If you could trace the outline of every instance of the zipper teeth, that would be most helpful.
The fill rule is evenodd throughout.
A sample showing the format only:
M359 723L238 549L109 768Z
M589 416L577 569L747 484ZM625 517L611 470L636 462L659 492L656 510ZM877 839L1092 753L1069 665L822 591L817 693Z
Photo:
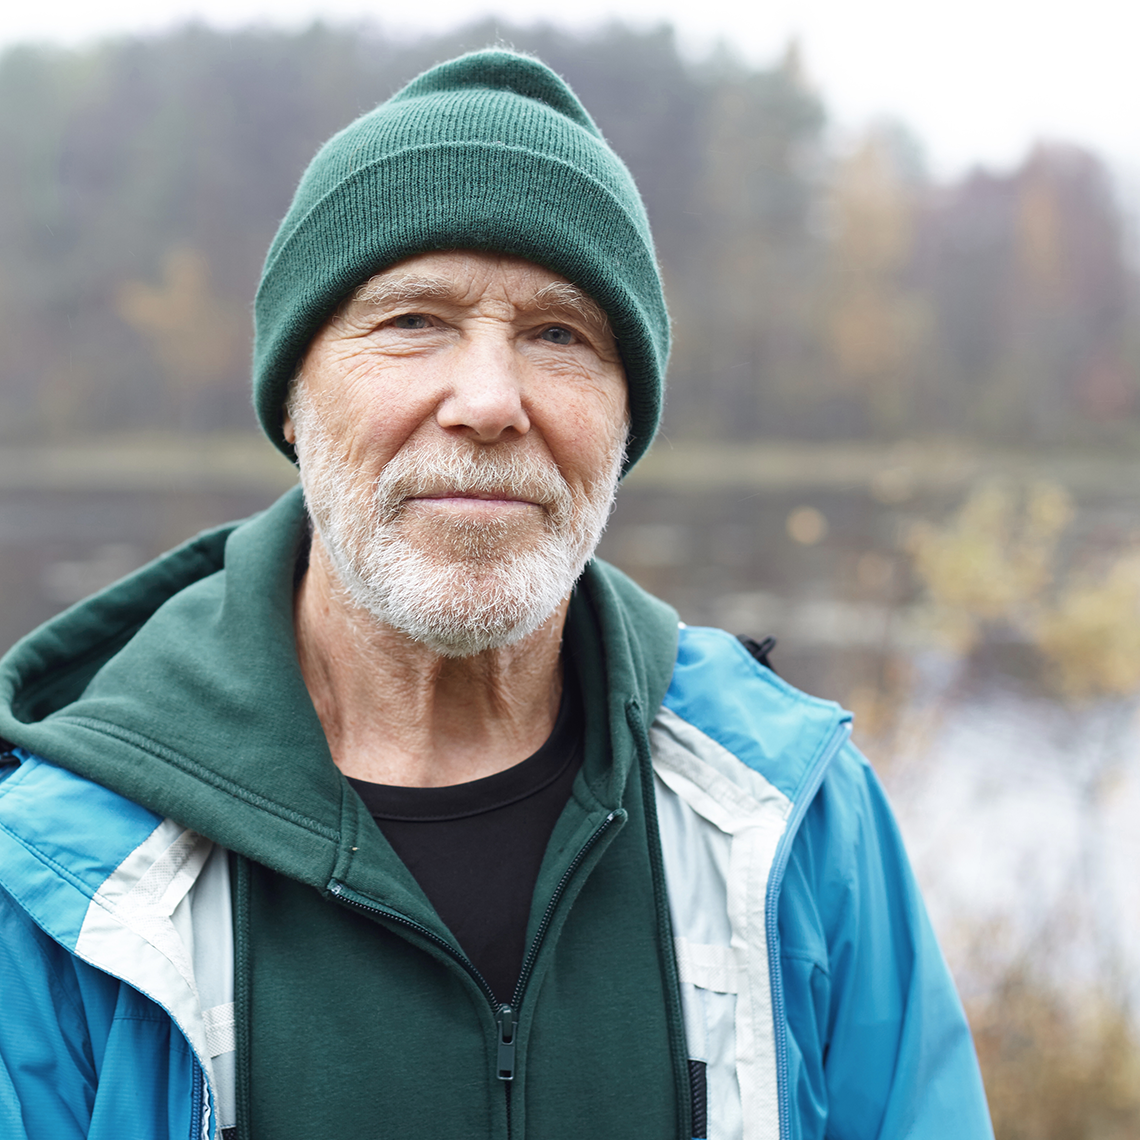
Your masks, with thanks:
M517 1011L520 1006L539 951L553 917L553 913L566 887L578 868L601 837L619 815L618 811L612 811L591 835L565 870L554 890L538 926L520 970L519 979L515 989L513 1003Z
M428 928L390 909L366 902L346 892L343 886L338 883L331 886L331 893L356 908L378 914L415 931L446 952L451 958L464 967L478 984L491 1005L493 1012L497 1013L500 1007L498 1000L489 984L477 968L466 955L459 951L444 939Z
M208 1094L203 1095L206 1082L205 1070L199 1065L195 1065L191 1097L191 1118L190 1123L191 1131L189 1140L208 1140L209 1127Z
M203 1099L202 1114L201 1140L209 1140L210 1135L211 1107L207 1079L204 1072L201 1077L201 1094Z

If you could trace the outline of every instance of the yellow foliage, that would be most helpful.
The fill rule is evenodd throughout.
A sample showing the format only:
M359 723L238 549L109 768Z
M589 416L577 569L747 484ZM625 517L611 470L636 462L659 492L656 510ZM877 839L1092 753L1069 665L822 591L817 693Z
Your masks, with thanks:
M940 529L924 522L913 527L906 543L916 572L926 586L932 608L933 624L952 646L964 652L978 641L983 624L1001 622L1017 624L1050 586L1056 541L1071 517L1072 505L1065 490L1050 484L1037 484L1020 497L1011 487L994 482L983 485L972 494L948 526Z
M175 389L190 389L240 374L244 367L245 346L243 341L246 319L244 312L228 307L211 289L208 261L199 251L182 247L171 250L164 261L162 283L155 285L132 280L121 285L116 298L118 315L149 340L169 384Z
M1140 547L1120 556L1101 579L1088 576L1063 589L1055 607L1041 615L1034 630L1036 644L1048 660L1063 692L1080 698L1101 693L1126 696L1140 691Z
M901 178L884 138L872 132L837 170L828 204L832 228L829 256L829 299L823 325L830 353L837 368L835 382L844 388L865 390L871 398L874 415L881 426L902 422L917 368L931 334L932 320L928 301L916 294L904 279L914 240L916 202L913 190Z
M913 244L914 206L909 193L899 177L883 139L872 132L838 168L833 184L830 206L836 230L833 253L843 271L859 276L891 278L906 265Z
M1073 515L1071 497L1058 485L1040 483L1019 494L1011 485L990 482L976 489L946 526L917 523L906 540L915 573L926 587L928 624L943 642L959 653L969 652L983 637L987 626L1004 623L1037 648L1062 694L1075 698L1140 695L1140 544L1122 552L1098 573L1087 572L1068 582L1056 582L1056 546Z

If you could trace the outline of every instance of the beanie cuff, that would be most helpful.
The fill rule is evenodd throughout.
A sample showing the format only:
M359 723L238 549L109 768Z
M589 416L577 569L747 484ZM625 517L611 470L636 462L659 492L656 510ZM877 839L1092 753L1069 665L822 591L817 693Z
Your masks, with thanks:
M435 250L474 249L517 255L562 275L590 294L609 316L624 367L629 395L631 431L625 470L633 465L650 444L660 416L660 379L669 349L666 312L650 312L624 281L657 279L649 236L636 228L629 214L604 185L570 162L525 148L472 141L407 148L363 166L323 195L276 243L266 264L256 302L255 406L263 428L279 451L296 458L282 434L284 400L304 352L341 299L370 276L414 254Z

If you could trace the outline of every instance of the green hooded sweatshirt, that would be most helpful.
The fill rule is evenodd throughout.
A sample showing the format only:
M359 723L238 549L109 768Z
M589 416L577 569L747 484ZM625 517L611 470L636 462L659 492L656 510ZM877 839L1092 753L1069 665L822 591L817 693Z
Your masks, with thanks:
M413 1136L578 1138L589 1135L659 1138L690 1136L687 1064L653 796L647 731L668 687L676 654L677 616L610 566L592 562L574 593L564 641L582 682L587 720L585 760L548 846L533 898L523 979L510 1010L500 1009L333 761L298 667L292 620L294 569L306 528L300 492L294 489L258 517L202 535L55 619L13 648L0 671L0 735L205 835L234 853L240 1121L244 1133L256 1138Z

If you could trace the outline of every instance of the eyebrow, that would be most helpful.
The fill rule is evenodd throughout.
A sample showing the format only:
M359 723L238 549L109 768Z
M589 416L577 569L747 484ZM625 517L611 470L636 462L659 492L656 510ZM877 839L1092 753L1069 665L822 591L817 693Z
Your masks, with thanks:
M378 305L413 303L418 299L452 297L455 291L455 284L447 279L428 275L401 274L396 276L378 275L365 282L351 294L351 300ZM589 294L577 286L567 282L551 282L536 292L531 302L538 310L559 309L573 313L600 329L609 333L610 325L606 313Z
M453 284L442 278L425 275L402 274L395 276L374 276L356 289L352 295L352 300L375 304L398 303L429 297L447 297L455 291Z
M560 308L574 313L608 332L610 328L608 317L605 312L590 295L577 286L567 282L551 282L536 293L533 300L538 309Z

